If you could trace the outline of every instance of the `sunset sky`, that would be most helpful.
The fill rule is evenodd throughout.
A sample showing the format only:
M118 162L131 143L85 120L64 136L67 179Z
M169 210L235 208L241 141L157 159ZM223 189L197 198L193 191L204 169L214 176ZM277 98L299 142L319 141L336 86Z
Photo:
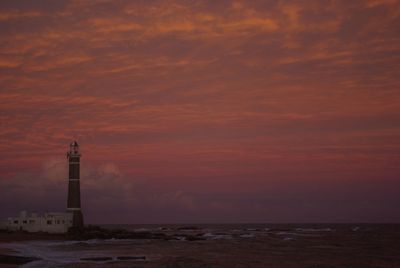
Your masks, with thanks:
M23 210L42 212L65 210L67 189L67 148L75 138L80 145L82 154L81 177L82 205L86 223L191 223L242 222L400 222L400 0L262 1L107 1L21 1L11 0L0 2L0 218L12 216Z

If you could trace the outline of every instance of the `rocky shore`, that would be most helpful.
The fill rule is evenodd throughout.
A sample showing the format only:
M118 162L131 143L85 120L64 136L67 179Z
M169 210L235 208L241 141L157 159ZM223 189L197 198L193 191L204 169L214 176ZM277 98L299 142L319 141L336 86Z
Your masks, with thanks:
M145 239L169 241L176 240L194 241L201 240L205 240L203 233L193 234L182 233L172 234L166 234L161 232L139 231L130 231L123 229L116 229L112 230L93 225L90 225L80 229L71 228L68 233L64 234L34 233L30 233L22 231L16 231L0 230L0 243L6 243L28 241L50 241L54 240L59 241L83 241L97 239ZM20 265L39 260L37 257L25 256L17 256L14 252L4 249L0 249L0 265ZM116 260L145 260L146 256L118 256ZM103 261L109 260L111 258L90 258L82 260ZM191 227L184 227L180 230L196 230Z
M86 267L132 267L145 268L168 267L235 267L239 268L250 267L254 268L275 267L291 268L306 267L383 267L387 268L400 267L400 225L341 224L301 225L239 225L214 225L194 227L188 226L110 226L106 227L91 226L78 230L71 229L69 233L62 235L54 235L42 233L35 234L15 232L0 232L0 267L15 267L28 262L30 267Z
M180 232L178 231L195 230L194 227L185 227L179 228L177 233L167 234L164 232L137 231L129 231L125 229L106 229L98 226L92 225L87 226L82 229L77 229L71 228L67 234L65 235L65 239L70 240L80 240L103 239L137 239L170 240L183 240L190 241L205 240L204 236L203 238L204 233L200 232L195 233L191 232L190 233Z

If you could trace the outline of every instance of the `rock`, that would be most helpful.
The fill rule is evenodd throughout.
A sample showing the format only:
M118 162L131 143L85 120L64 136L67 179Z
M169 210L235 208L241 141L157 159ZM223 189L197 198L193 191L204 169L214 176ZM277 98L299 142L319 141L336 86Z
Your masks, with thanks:
M178 230L199 230L200 228L196 226L182 226L184 227L179 227Z
M187 241L197 241L206 240L202 235L198 236L200 235L192 236L194 235L187 235L186 238Z
M111 261L114 259L111 257L89 257L87 258L81 258L81 260L86 261Z
M70 228L67 235L68 239L73 240L79 240L102 239L160 239L165 239L166 235L163 233L154 233L147 231L139 231L141 232L134 231L128 231L123 229L119 229L113 230L102 228L98 226L89 225L83 228L78 229L74 228Z
M9 255L0 255L0 264L11 264L20 265L28 263L34 261L40 260L39 258L33 257L28 257Z
M144 256L119 256L118 255L117 260L146 260L146 257Z

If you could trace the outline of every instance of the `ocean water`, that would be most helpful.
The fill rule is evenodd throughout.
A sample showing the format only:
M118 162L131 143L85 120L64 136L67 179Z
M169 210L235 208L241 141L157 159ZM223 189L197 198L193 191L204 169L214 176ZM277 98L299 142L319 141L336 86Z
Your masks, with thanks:
M40 260L23 265L22 267L400 267L400 225L378 224L192 224L188 225L103 225L102 227L112 229L126 229L131 231L142 232L165 233L170 239L110 239L104 240L98 239L83 241L30 241L1 244L0 247L11 249L16 251L18 255L38 257Z

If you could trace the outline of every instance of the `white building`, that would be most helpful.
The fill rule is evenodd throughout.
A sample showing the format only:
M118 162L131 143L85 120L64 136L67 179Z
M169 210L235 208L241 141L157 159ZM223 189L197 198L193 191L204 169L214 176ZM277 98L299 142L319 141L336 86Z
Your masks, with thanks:
M31 232L36 232L59 233L66 233L70 227L72 227L73 213L58 213L60 212L52 213L45 213L44 216L38 216L36 213L32 213L30 216L24 211L20 213L19 217L11 217L1 223L0 226L1 229L5 229L13 231L21 230Z

